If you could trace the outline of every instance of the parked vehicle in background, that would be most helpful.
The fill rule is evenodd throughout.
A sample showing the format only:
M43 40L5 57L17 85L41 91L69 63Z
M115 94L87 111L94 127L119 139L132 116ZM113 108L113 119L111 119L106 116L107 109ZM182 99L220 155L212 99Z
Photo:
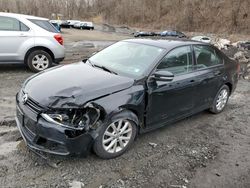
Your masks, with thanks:
M191 40L198 41L206 43L211 43L211 38L206 36L194 36L196 37L192 37Z
M160 33L160 36L165 37L172 37L183 38L187 38L187 36L183 33L178 31L172 30L174 31L168 30L166 31L164 31Z
M61 28L70 28L71 27L69 22L67 21L62 21L61 25L60 23Z
M76 20L67 20L68 24L70 28L74 28L74 25L81 22L82 21Z
M51 23L58 23L56 24L60 25L64 22L61 20L50 20Z
M240 43L240 47L242 47L244 49L250 50L250 41L246 42L244 42Z
M19 14L5 13L0 13L0 63L5 63L9 64L14 63L25 63L32 71L37 72L42 71L52 66L53 63L58 63L64 59L65 55L65 49L63 45L63 37L55 27L50 23L48 19L26 15Z
M137 135L159 128L207 109L216 114L222 112L226 106L229 97L235 89L238 81L239 70L239 64L229 58L214 46L196 41L180 40L161 40L133 39L119 42L112 45L79 63L67 65L54 69L46 71L27 80L16 97L17 107L17 116L16 121L22 136L31 149L64 156L85 155L92 149L99 156L106 159L117 157L123 154L132 144Z
M140 32L135 32L134 35L134 37L143 37L153 36L157 35L153 32L149 32L139 31Z
M79 22L75 24L74 27L74 28L81 29L94 30L94 24L91 22Z
M57 30L61 32L61 27L59 23L57 22L52 21L54 20L50 20L50 22Z

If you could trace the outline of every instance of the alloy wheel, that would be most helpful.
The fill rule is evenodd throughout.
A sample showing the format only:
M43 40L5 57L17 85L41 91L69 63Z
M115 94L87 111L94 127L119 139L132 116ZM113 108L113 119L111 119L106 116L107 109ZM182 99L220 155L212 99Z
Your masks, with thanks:
M221 111L225 106L227 102L228 98L228 91L226 89L222 89L219 94L216 102L216 109L219 111Z
M133 129L132 128L132 124L127 120L123 119L112 123L108 126L104 133L102 140L102 145L105 151L106 151L109 153L117 153L123 150L127 146L130 141L132 137L132 133Z
M49 67L49 60L46 56L42 54L37 54L39 55L34 56L32 60L32 64L34 68L40 71L44 70Z

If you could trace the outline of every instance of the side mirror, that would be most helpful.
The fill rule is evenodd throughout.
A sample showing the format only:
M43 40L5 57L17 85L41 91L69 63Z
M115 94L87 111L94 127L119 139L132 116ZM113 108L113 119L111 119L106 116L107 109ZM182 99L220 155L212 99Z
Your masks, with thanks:
M173 80L174 78L174 74L168 71L167 71L159 70L161 71L156 71L152 76L153 79L157 81L162 81L169 82Z
M82 60L83 63L87 63L85 62L89 59L87 58L86 58Z

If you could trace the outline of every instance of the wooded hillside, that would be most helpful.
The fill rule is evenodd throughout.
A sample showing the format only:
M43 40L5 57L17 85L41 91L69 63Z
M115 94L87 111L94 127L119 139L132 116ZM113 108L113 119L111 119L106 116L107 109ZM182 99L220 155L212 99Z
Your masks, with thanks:
M63 15L63 19L89 19L98 17L101 20L106 23L158 29L168 29L168 28L186 31L216 32L239 33L250 34L250 0L0 0L0 11L8 11L29 14L51 18L52 13L59 13Z

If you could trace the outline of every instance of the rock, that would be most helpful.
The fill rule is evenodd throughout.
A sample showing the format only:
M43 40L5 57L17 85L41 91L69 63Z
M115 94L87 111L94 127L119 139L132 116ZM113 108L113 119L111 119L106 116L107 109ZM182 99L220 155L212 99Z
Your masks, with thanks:
M196 154L199 153L195 150L192 150L191 152L192 154Z
M204 163L202 163L201 166L205 168L207 165Z
M213 45L220 49L227 49L230 45L231 47L231 42L228 40L227 39L223 39L219 38L220 39L214 39L216 40L212 42Z
M170 185L170 187L175 188L187 188L187 186L183 185Z
M250 76L244 76L242 77L246 80L250 80Z
M0 166L0 177L4 177L6 175L8 171L8 167L6 166Z
M189 180L187 178L183 178L183 180L185 183L189 183Z
M63 177L67 176L68 173L67 172L62 174L61 173L61 177Z
M74 180L73 182L69 183L69 187L72 188L83 188L85 186L84 183L83 183L79 181Z
M56 169L59 168L57 164L58 163L55 163L49 160L46 161L49 166Z
M155 143L149 142L149 145L153 147L154 148L158 145Z
M243 41L237 41L239 42L232 43L232 47L233 46L237 48L245 50L244 49L244 47L243 49L242 44L246 43Z
M239 62L241 67L241 73L244 79L249 80L250 78L250 65L249 52L245 51L238 51L238 52L234 54L234 58L233 59Z
M117 180L117 183L120 183L122 187L125 187L125 182L121 179Z
M222 174L216 173L216 176L220 177L221 175Z
M246 57L244 52L242 51L240 51L235 54L234 55L234 59L238 61L240 63L248 63L249 61Z

